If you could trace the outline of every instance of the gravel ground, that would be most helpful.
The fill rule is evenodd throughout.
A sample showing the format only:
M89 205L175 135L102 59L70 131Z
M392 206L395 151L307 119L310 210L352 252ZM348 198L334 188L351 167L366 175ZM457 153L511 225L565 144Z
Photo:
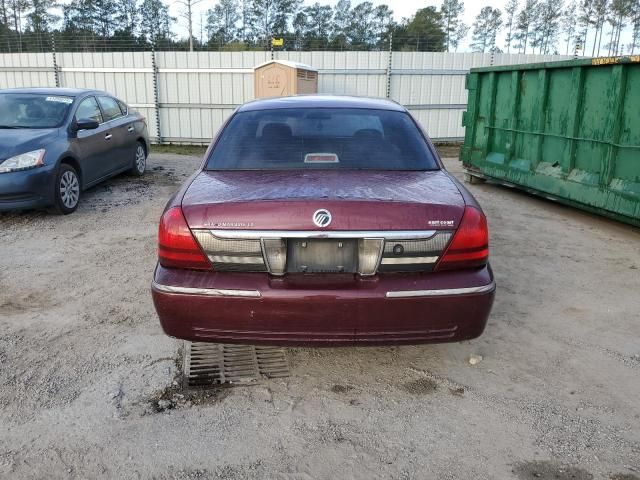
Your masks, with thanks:
M0 214L0 478L236 479L372 479L640 479L640 230L487 183L470 187L487 211L492 235L492 261L499 288L488 329L480 339L459 344L393 348L289 349L292 377L197 395L182 395L174 383L180 359L181 343L162 335L148 291L155 260L155 232L163 205L182 180L197 167L198 158L158 154L150 158L148 175L140 179L120 177L87 191L77 212L67 218L39 212ZM459 162L447 159L450 169L461 175ZM477 365L468 363L471 355L483 356Z

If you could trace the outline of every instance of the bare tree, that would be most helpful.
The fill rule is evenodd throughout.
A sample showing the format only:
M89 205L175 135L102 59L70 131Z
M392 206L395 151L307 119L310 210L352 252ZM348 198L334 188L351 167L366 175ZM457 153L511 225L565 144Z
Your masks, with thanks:
M192 52L194 50L193 45L193 7L198 4L204 0L175 0L175 3L178 3L182 5L187 9L180 14L180 15L187 20L188 28L189 50Z

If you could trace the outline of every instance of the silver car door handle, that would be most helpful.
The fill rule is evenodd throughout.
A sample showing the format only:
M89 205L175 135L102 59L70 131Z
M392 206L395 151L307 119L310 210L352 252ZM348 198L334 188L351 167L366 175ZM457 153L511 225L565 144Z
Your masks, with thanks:
M112 134L110 133L109 133L105 135L105 140L110 140L112 138Z
M134 128L133 126L129 126L127 130L129 133L133 133L134 132Z

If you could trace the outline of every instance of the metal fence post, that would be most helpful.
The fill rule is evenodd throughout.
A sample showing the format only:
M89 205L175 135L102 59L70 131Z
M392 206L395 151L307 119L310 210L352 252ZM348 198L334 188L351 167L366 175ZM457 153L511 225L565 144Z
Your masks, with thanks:
M54 76L55 84L56 88L61 86L60 81L59 70L57 60L55 40L55 37L52 31L51 36L51 44L53 64Z
M391 77L392 73L393 39L393 33L390 33L389 43L388 62L387 70L386 75L386 98L391 98Z
M159 92L158 83L158 71L156 58L155 41L152 45L151 54L153 77L154 109L155 107L156 124L157 140L158 144L162 144L161 126L160 113Z

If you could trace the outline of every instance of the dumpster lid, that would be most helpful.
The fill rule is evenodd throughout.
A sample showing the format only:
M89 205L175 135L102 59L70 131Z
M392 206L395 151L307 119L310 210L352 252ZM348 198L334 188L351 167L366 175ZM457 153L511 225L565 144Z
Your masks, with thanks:
M319 70L309 65L292 61L284 60L270 60L260 64L254 67L254 70L258 69L267 65L275 63L287 66L293 68L318 72Z

